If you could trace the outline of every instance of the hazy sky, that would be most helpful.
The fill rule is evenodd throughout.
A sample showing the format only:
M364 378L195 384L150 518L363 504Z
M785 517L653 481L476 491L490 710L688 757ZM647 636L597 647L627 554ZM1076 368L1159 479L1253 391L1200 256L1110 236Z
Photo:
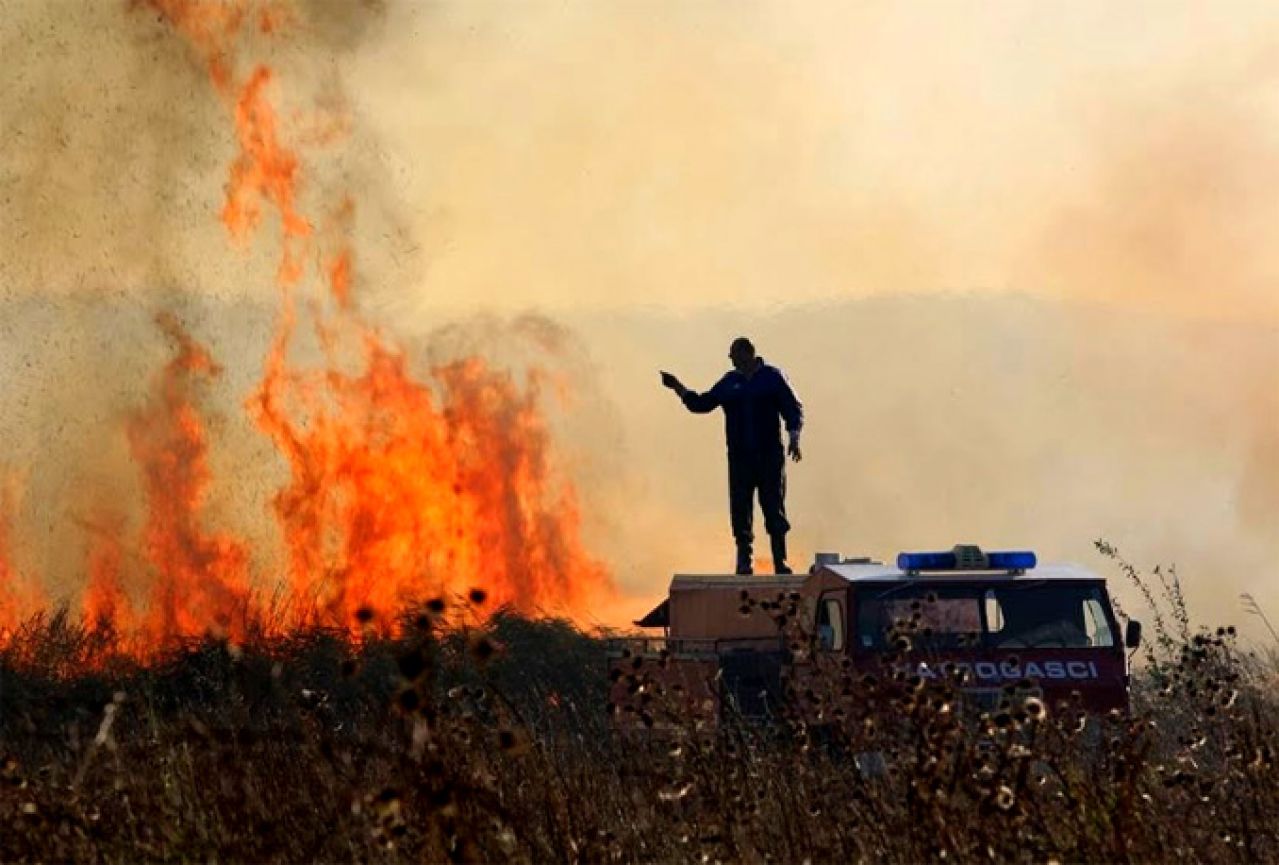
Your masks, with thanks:
M1270 4L1044 2L931 4L707 2L701 3L453 3L392 6L378 49L351 57L350 98L377 133L422 247L426 278L389 291L387 302L416 307L650 305L680 308L735 304L757 307L887 292L952 290L1027 291L1200 315L1276 320L1279 254L1268 240L1279 213L1279 15Z
M817 2L413 2L301 0L294 50L272 44L293 139L314 142L326 112L350 114L350 135L338 146L309 148L306 186L317 198L337 185L358 187L366 300L395 312L654 306L670 309L733 304L757 308L886 292L1013 291L1132 304L1147 311L1274 321L1279 315L1279 248L1268 241L1279 207L1279 15L1270 3L1134 2L829 3ZM89 4L6 0L0 33L11 72L0 85L7 131L0 153L5 253L0 270L4 290L154 289L178 281L185 289L262 295L252 256L227 261L216 215L233 143L198 63L164 27L112 0ZM269 233L255 251L274 249Z

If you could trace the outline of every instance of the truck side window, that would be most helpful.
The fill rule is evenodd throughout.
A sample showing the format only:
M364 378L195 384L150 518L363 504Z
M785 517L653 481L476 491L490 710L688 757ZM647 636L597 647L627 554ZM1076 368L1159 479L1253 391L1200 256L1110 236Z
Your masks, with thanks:
M1083 601L1086 631L1091 647L1113 647L1114 639L1099 598L1091 597Z
M817 620L817 635L820 647L825 650L836 651L842 649L844 645L844 620L842 606L839 600L835 598L823 598L819 606Z
M995 593L993 590L986 590L984 597L986 628L988 633L996 634L1003 630L1004 625L1003 612Z

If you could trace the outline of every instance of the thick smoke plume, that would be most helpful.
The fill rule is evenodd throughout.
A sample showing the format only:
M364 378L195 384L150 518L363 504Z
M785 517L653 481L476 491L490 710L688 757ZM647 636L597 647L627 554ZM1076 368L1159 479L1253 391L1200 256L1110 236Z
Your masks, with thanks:
M353 68L352 79L390 151L421 156L397 162L429 264L421 290L378 295L402 322L473 308L549 310L575 326L601 366L599 385L615 402L624 445L605 430L598 438L618 473L591 489L622 580L658 593L670 569L724 568L729 550L718 425L687 417L656 385L656 368L670 367L707 386L723 371L728 340L746 331L796 379L812 414L807 461L792 472L792 507L799 545L878 554L960 541L1037 546L1043 555L1103 566L1090 541L1103 535L1144 565L1178 563L1200 617L1237 621L1239 590L1268 596L1266 574L1279 549L1279 294L1272 289L1279 260L1267 234L1279 215L1279 107L1271 97L1279 70L1265 10L1241 5L1076 3L915 9L894 4L664 4L635 7L574 3L503 6L391 7L387 42Z

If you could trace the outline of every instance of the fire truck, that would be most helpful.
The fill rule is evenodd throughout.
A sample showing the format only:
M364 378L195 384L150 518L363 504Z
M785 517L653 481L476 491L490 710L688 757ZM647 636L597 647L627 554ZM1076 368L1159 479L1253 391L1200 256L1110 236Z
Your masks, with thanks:
M960 545L944 552L902 552L893 567L870 559L819 553L807 574L743 576L679 574L672 579L668 597L635 625L649 634L610 641L611 704L629 718L654 722L644 710L646 689L678 694L705 717L720 718L727 710L749 719L779 718L794 699L795 683L813 680L823 670L853 670L854 680L927 682L945 677L958 685L965 705L979 709L993 707L1009 686L1032 688L1050 705L1065 699L1087 711L1127 710L1130 650L1140 644L1141 623L1128 619L1122 635L1104 578L1074 564L1040 564L1030 551L983 552L978 546Z

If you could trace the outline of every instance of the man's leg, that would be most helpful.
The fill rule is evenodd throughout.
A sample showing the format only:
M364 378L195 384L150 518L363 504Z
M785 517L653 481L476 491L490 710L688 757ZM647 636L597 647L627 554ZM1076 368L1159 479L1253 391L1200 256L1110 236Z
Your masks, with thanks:
M759 495L761 508L764 514L765 526L770 538L775 574L789 574L793 572L787 561L786 535L790 528L785 511L785 499L786 483L784 454L780 452L766 457L762 463L759 481Z
M736 574L753 574L753 502L756 483L756 473L753 466L745 458L729 456L729 497L731 525L737 551Z

